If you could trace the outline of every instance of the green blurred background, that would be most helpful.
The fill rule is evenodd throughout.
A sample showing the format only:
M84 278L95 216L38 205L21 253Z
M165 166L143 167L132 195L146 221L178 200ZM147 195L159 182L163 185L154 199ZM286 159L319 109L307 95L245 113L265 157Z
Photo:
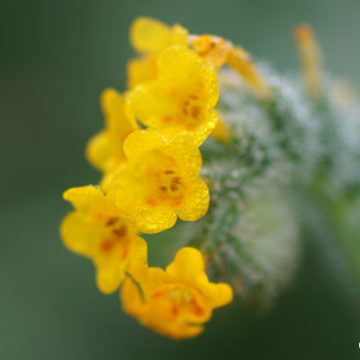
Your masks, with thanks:
M105 1L53 0L1 0L0 6L1 47L0 52L0 112L2 128L1 150L0 285L0 359L181 359L216 358L267 359L359 359L360 324L359 299L354 296L329 268L317 245L316 234L304 230L304 256L295 280L267 314L258 314L235 303L216 312L205 333L196 339L176 343L151 333L123 314L116 294L111 296L102 295L95 287L93 266L90 262L65 250L58 235L59 222L70 206L61 199L61 193L68 187L98 182L99 174L88 165L84 158L84 146L88 138L102 127L102 116L99 105L99 92L109 85L124 90L126 62L133 54L128 42L128 26L139 15L153 16L169 23L179 22L194 33L210 32L226 37L244 46L255 55L268 60L282 72L297 68L296 53L291 34L293 25L305 21L313 25L326 56L326 66L331 71L360 84L359 0L310 0L296 1L274 0L187 0L177 1L161 0ZM164 263L173 257L164 237L149 244L158 255L150 254L151 259Z

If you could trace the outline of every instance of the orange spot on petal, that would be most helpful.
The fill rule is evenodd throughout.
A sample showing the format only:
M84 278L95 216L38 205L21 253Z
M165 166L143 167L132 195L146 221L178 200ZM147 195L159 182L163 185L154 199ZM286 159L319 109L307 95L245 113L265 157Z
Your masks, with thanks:
M154 298L158 298L164 296L166 293L166 291L162 290L160 290L155 292L152 294L153 299Z
M124 225L118 228L113 230L113 232L116 236L121 237L125 236L127 233L127 227Z
M201 307L197 305L196 305L194 309L194 311L195 315L200 316L204 315L204 309Z
M101 252L102 251L106 253L110 252L113 249L114 245L114 241L110 240L107 240L103 241L100 245Z
M179 314L179 308L177 306L173 305L171 309L172 314L175 315L175 316Z
M198 106L193 106L191 110L191 115L196 118L199 116L200 112L200 107Z
M161 119L164 124L167 124L171 122L172 120L173 119L169 116L163 116L165 117L161 117L163 118Z
M155 207L156 205L156 200L152 197L150 197L146 199L145 202L148 206Z
M122 259L126 259L128 255L128 247L125 247L125 248L122 254Z

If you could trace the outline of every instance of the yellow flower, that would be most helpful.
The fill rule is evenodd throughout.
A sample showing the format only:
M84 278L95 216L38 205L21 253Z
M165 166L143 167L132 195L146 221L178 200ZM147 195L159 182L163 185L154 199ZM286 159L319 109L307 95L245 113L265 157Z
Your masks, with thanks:
M152 129L161 132L170 137L181 132L193 137L197 145L202 144L212 131L216 124L218 116L214 108L217 102L219 94L217 75L215 68L203 60L193 51L181 46L170 46L161 53L158 59L158 78L154 81L138 86L128 95L138 120Z
M205 35L190 36L190 42L191 46L196 52L200 56L209 63L214 65L216 69L220 69L224 65L227 63L229 57L233 51L233 47L232 43L220 37L212 35L204 34ZM215 127L212 132L212 135L216 137L217 139L226 143L230 142L230 130L221 117L219 116Z
M222 67L227 61L229 55L232 50L232 44L221 37L210 35L204 34L206 35L192 36L191 39L191 45L193 49L197 52L197 54L213 65L218 69Z
M129 61L127 65L127 78L128 76L127 85L130 90L136 87L136 86L144 83L148 81L155 80L158 74L157 55L148 55L138 58Z
M90 139L86 149L86 154L89 162L95 167L105 172L109 172L115 168L125 160L123 149L123 140L132 132L138 129L138 126L126 100L114 89L109 88L104 91L101 96L101 102L105 118L105 129L100 132Z
M157 56L162 50L171 45L178 45L187 46L188 42L188 34L187 30L177 24L170 27L163 23L153 19L144 17L140 17L135 20L132 25L130 31L130 41L137 52L143 55L142 57L130 61L127 66L128 80L128 87L131 89L144 82L156 79L158 73L157 60Z
M136 51L143 54L153 54L161 51L168 46L176 44L179 45L187 46L188 31L180 25L176 24L171 27L157 20L145 17L139 17L132 23L130 31L130 42Z
M134 226L122 218L118 208L112 203L104 197L102 191L95 187L91 186L86 186L68 189L64 194L64 199L70 201L76 210L70 213L65 217L61 226L61 232L64 243L68 248L74 252L85 256L92 259L97 269L97 284L100 290L105 293L110 293L114 291L118 288L124 277L125 272L130 263L137 262L147 264L147 247L146 243L142 238L138 237Z
M135 223L143 233L156 233L172 227L176 221L177 217L185 221L194 221L200 218L207 212L209 201L209 193L207 185L198 177L201 166L201 154L191 138L181 135L168 140L158 133L147 130L140 130L129 135L124 144L124 150L128 161L127 166L119 170L108 185L109 189L108 197L115 202L126 218Z
M204 329L204 325L211 317L213 309L228 304L232 299L232 289L228 284L222 283L218 284L210 283L204 269L204 263L201 253L195 248L186 247L181 249L177 254L174 260L165 271L159 268L149 268L145 266L135 266L130 269L130 276L125 279L121 293L121 297L124 310L129 314L135 317L144 325L159 333L174 339L179 339L193 337L201 333Z
M206 35L194 35L190 36L190 45L196 52L200 56L208 62L214 65L218 69L219 69L226 64L235 70L254 91L255 93L264 98L268 98L270 90L267 84L256 67L252 62L250 56L243 48L234 46L233 47L232 43L220 37L204 34Z

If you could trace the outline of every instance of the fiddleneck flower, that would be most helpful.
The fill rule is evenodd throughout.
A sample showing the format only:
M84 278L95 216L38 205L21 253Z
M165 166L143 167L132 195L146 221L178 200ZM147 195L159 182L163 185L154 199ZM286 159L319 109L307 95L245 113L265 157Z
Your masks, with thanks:
M204 324L210 320L213 309L228 304L232 299L232 289L228 284L222 283L217 284L209 282L208 278L204 270L204 262L201 253L195 248L186 247L179 250L173 262L164 270L158 268L135 265L129 270L129 275L125 280L121 292L121 300L125 311L136 318L144 325L159 333L174 339L182 339L196 336L204 330Z
M201 165L201 158L199 150L190 137L182 135L177 136L169 140L164 137L159 133L147 130L140 130L129 135L124 144L124 151L128 161L126 167L121 168L113 178L107 189L107 197L113 201L128 220L136 224L143 233L156 233L172 227L176 221L177 217L185 221L194 221L200 218L207 212L209 201L209 191L207 186L199 176Z
M124 278L126 270L131 263L136 263L147 264L147 246L145 241L141 238L137 236L137 231L133 224L124 220L115 204L105 198L101 190L92 186L82 186L84 187L71 188L64 193L64 199L70 201L76 210L68 214L64 219L61 226L61 232L64 244L72 251L76 253L92 259L97 270L96 279L98 287L103 293L112 293L117 289Z
M202 144L214 128L218 119L218 115L214 109L218 99L219 93L217 75L215 68L200 57L193 51L185 47L179 46L169 46L158 57L158 76L156 80L138 86L128 95L135 114L138 120L152 130L160 132L170 138L178 134L186 134L194 139L197 146Z
M112 171L125 161L125 156L123 150L123 142L128 135L139 128L136 122L125 95L123 98L116 90L109 88L104 90L101 96L101 103L105 119L105 129L92 137L88 143L86 149L87 159L92 165L105 173Z
M156 79L158 72L157 57L160 52L170 45L178 45L187 46L188 42L188 31L180 25L176 24L171 27L157 20L145 17L139 17L132 23L130 31L130 41L135 50L140 54L140 57L134 59L128 62L127 70L128 78L128 87L131 89L140 84Z

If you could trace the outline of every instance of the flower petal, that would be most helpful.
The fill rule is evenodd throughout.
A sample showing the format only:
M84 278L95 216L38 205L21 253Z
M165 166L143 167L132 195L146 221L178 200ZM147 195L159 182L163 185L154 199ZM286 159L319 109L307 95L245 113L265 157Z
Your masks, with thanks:
M200 282L208 282L208 280L204 270L204 262L203 257L200 251L194 248L190 247L184 247L178 251L172 263L168 265L166 269L166 273L168 273L174 281L178 281L182 282L186 284L192 284Z
M134 59L128 62L127 66L128 88L133 89L138 85L139 85L152 80L155 80L158 74L157 57L152 55L148 55L138 59Z
M104 217L118 214L118 210L115 205L108 201L104 196L103 192L97 187L89 185L87 186L77 187L71 188L64 192L63 197L66 200L71 202L75 209L79 210L83 216L97 217L98 216Z
M61 229L60 229L63 241L67 248L74 252L91 258L94 254L94 243L96 243L105 236L104 229L96 223L91 221L86 220L82 215L75 211L67 215L64 219L61 225Z
M233 291L230 285L223 283L216 284L214 283L209 283L207 287L206 294L207 302L210 303L213 308L223 306L231 302L233 298Z
M158 61L159 77L169 82L178 84L178 88L185 89L187 93L197 96L200 102L207 105L210 108L216 105L219 95L217 73L215 67L207 63L193 51L182 46L173 45L165 49L160 55Z
M132 221L141 232L151 234L160 232L170 228L176 223L177 217L175 211L169 209L169 208L161 206L162 205L153 207L144 203L144 196L140 193L136 193L136 188L130 189L127 187L122 187L117 189L111 190L107 193L108 198L115 202L124 217Z
M202 161L201 154L199 149L192 138L186 135L178 135L171 140L167 145L166 150L167 153L177 159L177 164L187 176L193 176L198 177L199 172L201 168Z
M124 100L122 97L115 89L109 88L103 91L101 95L101 103L103 111L105 115L106 126L110 130L115 131L124 137L130 133L138 128L134 116L131 111L127 102L127 96L125 93Z
M172 44L180 44L186 46L187 44L187 37L188 35L187 30L178 25L175 25L171 28L162 22L146 17L138 17L133 23L130 30L130 39L131 43L136 50L141 53L155 53L160 51Z
M205 215L208 209L209 205L209 191L208 187L205 182L198 178L197 180L190 184L190 188L187 192L181 206L177 211L179 218L184 221L195 221L199 219Z
M124 150L126 157L130 160L134 160L149 151L156 148L163 147L166 140L158 133L153 131L145 130L140 130L135 132L134 132L127 137L124 143Z
M91 138L87 145L86 150L86 156L89 162L96 168L105 172L110 171L120 164L126 160L122 145L122 139L116 134L112 133L107 130L103 130Z
M119 287L125 276L125 272L130 264L139 264L143 265L147 264L147 244L144 239L137 236L132 238L126 250L127 255L124 259L124 252L114 251L113 256L108 257L105 261L95 262L97 269L97 275L96 279L98 288L104 293L108 294L114 292Z

